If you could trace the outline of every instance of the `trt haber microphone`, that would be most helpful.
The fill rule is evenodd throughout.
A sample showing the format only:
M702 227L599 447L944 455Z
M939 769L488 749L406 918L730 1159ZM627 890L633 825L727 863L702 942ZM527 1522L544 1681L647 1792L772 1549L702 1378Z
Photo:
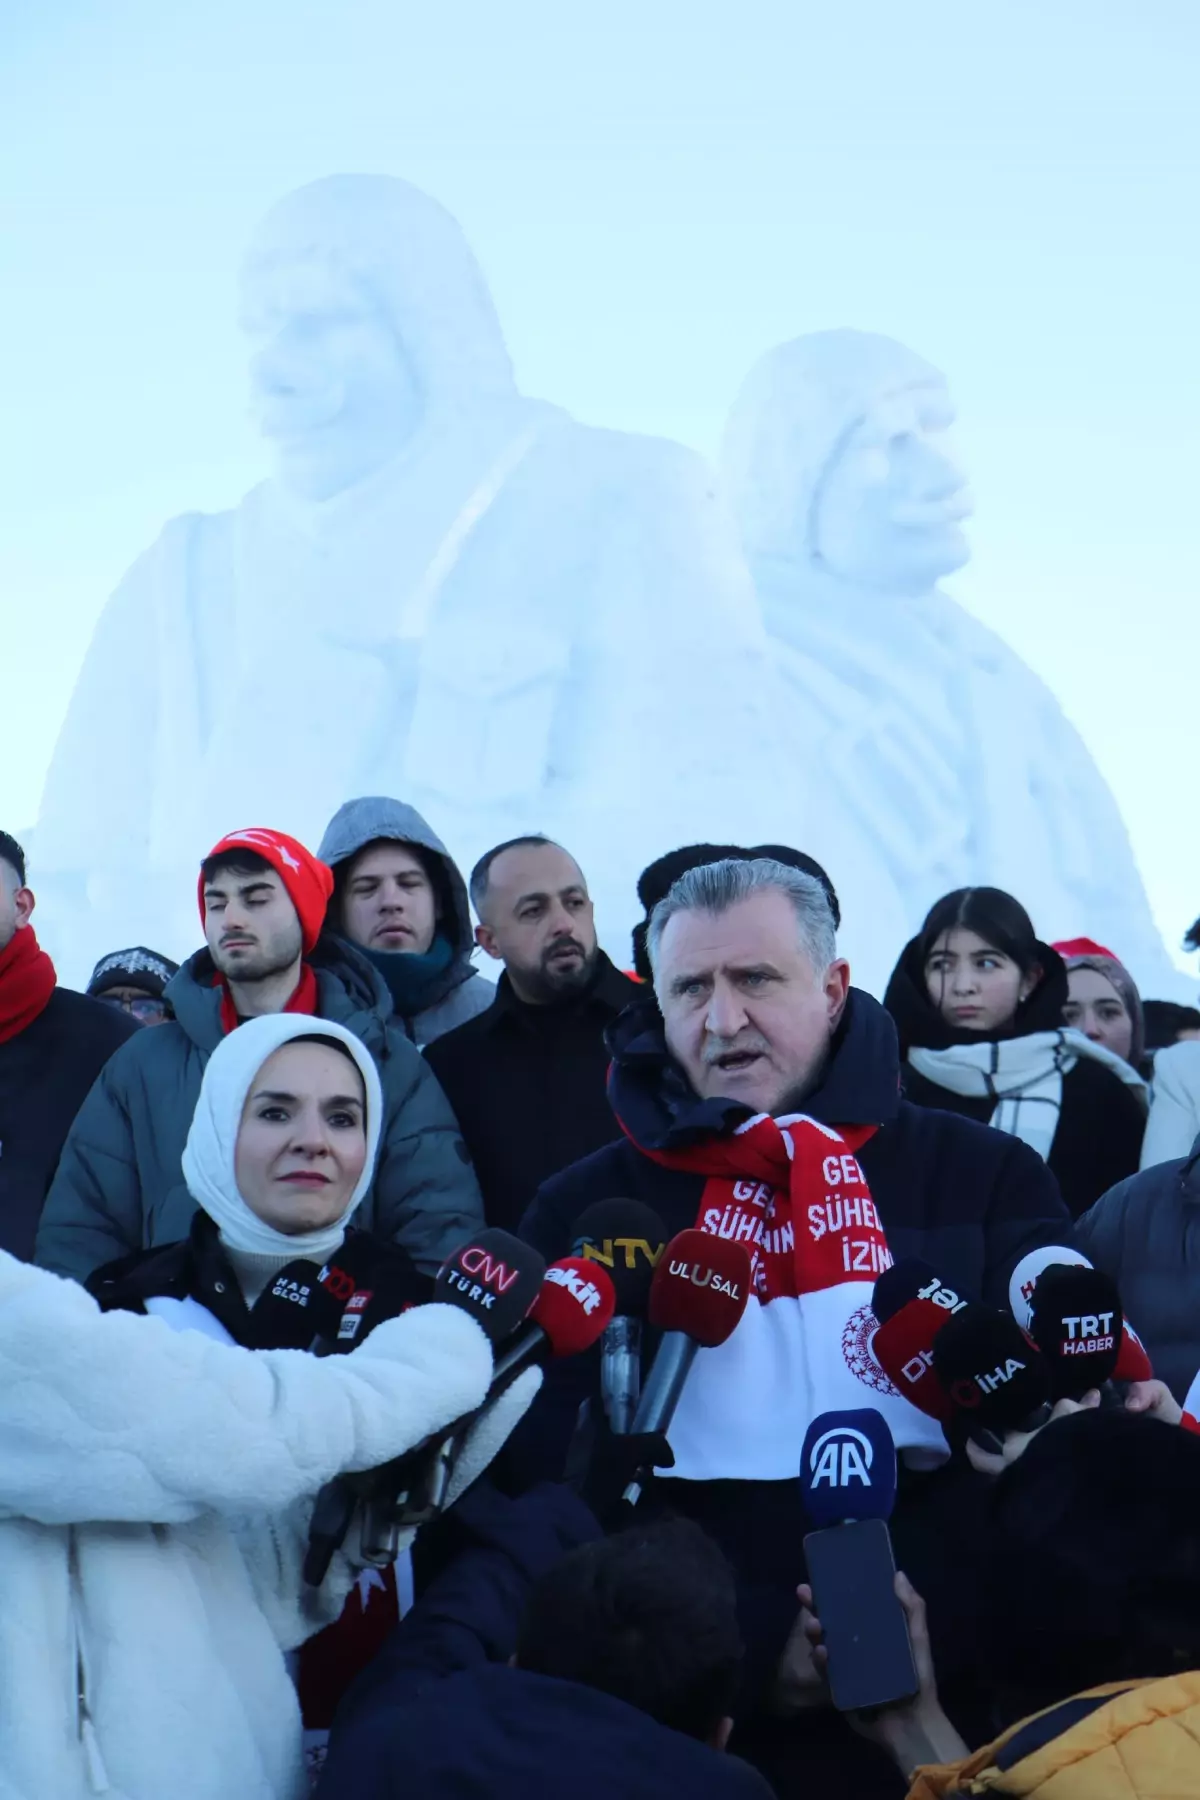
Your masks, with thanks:
M911 1301L919 1299L934 1302L947 1315L961 1310L968 1302L953 1283L943 1280L933 1266L919 1259L905 1258L896 1263L876 1280L872 1298L872 1310L880 1325L884 1325Z
M1038 1279L1049 1268L1055 1266L1073 1266L1087 1268L1092 1266L1086 1257L1076 1250L1063 1246L1044 1246L1028 1253L1014 1268L1009 1285L1009 1304L1014 1317L1023 1331L1029 1331L1032 1323L1032 1297Z
M803 1538L807 1573L828 1656L828 1678L834 1705L845 1712L897 1704L914 1696L919 1686L905 1615L895 1591L895 1565L887 1523L897 1491L897 1460L894 1442L882 1416L874 1409L822 1413L811 1423L803 1444L800 1475L804 1507L815 1528Z
M649 1299L649 1322L663 1333L643 1388L632 1426L632 1436L666 1434L699 1349L718 1347L730 1338L743 1317L750 1294L751 1264L744 1244L714 1236L693 1228L680 1233L669 1243L655 1271ZM635 1480L626 1490L626 1498L635 1503L640 1494L640 1482Z
M1050 1367L1051 1398L1079 1400L1091 1389L1100 1389L1116 1372L1124 1324L1118 1288L1108 1276L1093 1268L1060 1265L1047 1268L1039 1277L1033 1290L1031 1334Z
M1048 1419L1051 1388L1049 1369L1041 1352L1024 1334L1010 1313L972 1304L947 1322L933 1343L934 1367L956 1411L967 1425L970 1436L994 1449L981 1434L1035 1429Z
M611 1276L616 1294L615 1313L604 1332L601 1349L601 1396L610 1429L619 1436L629 1433L640 1395L642 1332L653 1274L667 1242L666 1228L659 1216L649 1207L633 1199L611 1199L589 1206L576 1223L573 1254L597 1262Z
M923 1413L944 1426L950 1422L954 1408L934 1367L933 1347L935 1340L953 1315L931 1299L914 1298L879 1326L870 1345L874 1359L901 1395Z

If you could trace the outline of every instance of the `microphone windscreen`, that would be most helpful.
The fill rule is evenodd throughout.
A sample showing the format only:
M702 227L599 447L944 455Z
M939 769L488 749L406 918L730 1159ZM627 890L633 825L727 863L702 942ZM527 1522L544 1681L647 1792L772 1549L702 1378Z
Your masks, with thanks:
M1153 1367L1145 1347L1127 1319L1124 1324L1117 1360L1112 1377L1116 1381L1139 1382L1153 1379Z
M884 1272L877 1280L872 1295L872 1310L878 1322L884 1324L905 1306L915 1299L936 1301L946 1314L959 1310L969 1302L949 1283L945 1282L931 1264L915 1258L905 1258Z
M681 1232L669 1243L655 1271L649 1299L649 1320L659 1330L679 1332L703 1347L713 1348L727 1341L740 1322L749 1297L751 1263L744 1244L714 1236L693 1228Z
M651 1207L632 1199L615 1198L594 1203L576 1220L572 1254L599 1263L608 1273L616 1293L616 1312L623 1316L644 1318L654 1271L666 1245L667 1231L663 1221Z
M1050 1373L1041 1352L1028 1340L1010 1313L972 1304L948 1321L935 1339L933 1347L934 1367L955 1409L973 1423L999 1433L1021 1428L1050 1398Z
M525 1318L538 1295L547 1268L543 1257L532 1247L511 1234L493 1227L479 1231L448 1258L435 1278L433 1300L458 1306L476 1319L494 1346L509 1338Z
M315 1338L335 1339L344 1303L323 1284L323 1271L310 1260L298 1259L277 1272L249 1310L250 1327L245 1346L257 1349L307 1349Z
M871 1346L876 1362L903 1397L925 1414L944 1426L950 1419L954 1409L934 1367L933 1344L951 1315L931 1300L913 1299L887 1320L876 1332Z
M1030 1334L1050 1365L1051 1397L1078 1400L1091 1389L1100 1387L1113 1376L1117 1364L1124 1321L1119 1292L1111 1278L1095 1268L1057 1265L1046 1269L1037 1280L1033 1295Z
M1014 1267L1009 1286L1009 1302L1012 1313L1022 1330L1029 1331L1032 1323L1032 1297L1037 1281L1047 1268L1060 1265L1090 1268L1089 1260L1076 1250L1061 1246L1046 1246L1030 1252Z
M545 1332L553 1356L570 1356L584 1352L600 1338L613 1315L616 1297L613 1283L604 1268L583 1258L572 1257L559 1260L547 1268L541 1287L529 1312L529 1322L537 1325Z
M873 1408L821 1413L811 1423L803 1444L800 1472L803 1504L812 1527L817 1530L848 1521L890 1518L897 1489L897 1456L894 1442L883 1416Z

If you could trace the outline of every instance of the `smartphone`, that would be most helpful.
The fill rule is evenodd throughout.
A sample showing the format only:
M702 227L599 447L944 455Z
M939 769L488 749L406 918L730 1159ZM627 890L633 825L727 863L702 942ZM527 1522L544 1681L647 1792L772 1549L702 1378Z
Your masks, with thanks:
M874 1710L911 1699L917 1694L919 1685L905 1614L894 1590L895 1564L887 1521L876 1519L848 1523L811 1532L803 1539L809 1579L828 1654L828 1678L834 1706L842 1712Z

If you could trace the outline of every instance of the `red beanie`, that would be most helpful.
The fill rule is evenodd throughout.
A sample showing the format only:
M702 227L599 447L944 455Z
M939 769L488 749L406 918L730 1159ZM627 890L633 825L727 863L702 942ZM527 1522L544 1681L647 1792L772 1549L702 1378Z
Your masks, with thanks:
M320 935L334 884L332 871L295 839L281 832L262 828L247 828L230 833L221 839L204 859L206 863L218 855L243 848L262 858L275 870L295 908L301 926L303 954L310 954ZM202 871L198 883L198 898L202 925L205 921L204 878Z
M1113 961L1120 961L1113 952L1088 938L1082 937L1073 939L1058 941L1052 944L1052 948L1058 952L1065 960L1081 957L1100 957Z

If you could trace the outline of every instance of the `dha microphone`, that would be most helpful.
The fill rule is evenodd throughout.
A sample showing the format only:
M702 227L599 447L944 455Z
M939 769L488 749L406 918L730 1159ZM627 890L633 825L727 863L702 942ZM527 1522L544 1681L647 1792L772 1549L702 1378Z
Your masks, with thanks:
M911 1699L919 1684L904 1611L895 1592L895 1565L888 1526L897 1488L897 1460L894 1442L882 1416L874 1409L822 1413L811 1423L803 1444L800 1475L804 1508L815 1529L804 1537L805 1561L828 1656L828 1677L834 1705L841 1711L867 1710Z
M1091 1389L1101 1389L1116 1371L1123 1333L1123 1317L1117 1284L1095 1268L1061 1265L1047 1268L1038 1278L1033 1292L1031 1334L1050 1366L1051 1398L1079 1400Z
M1021 1330L1010 1313L978 1305L971 1305L947 1322L933 1343L934 1368L954 1407L968 1424L969 1435L989 1450L997 1447L982 1435L1037 1429L1050 1416L1050 1372L1042 1353Z
M597 1263L608 1272L615 1290L615 1314L604 1330L601 1353L601 1397L611 1431L621 1436L629 1433L640 1395L642 1332L654 1271L665 1247L667 1235L663 1221L650 1207L631 1199L611 1199L589 1206L576 1222L573 1254Z
M928 1301L937 1305L946 1316L960 1311L969 1301L953 1285L944 1281L931 1264L915 1258L906 1258L896 1263L879 1277L873 1290L871 1308L880 1325L885 1325L903 1308L915 1300Z
M1010 1278L1009 1289L1009 1302L1012 1313L1022 1330L1028 1332L1032 1323L1032 1298L1038 1280L1048 1268L1057 1266L1092 1267L1088 1259L1076 1250L1062 1246L1044 1246L1030 1252L1017 1263Z
M935 1369L933 1352L934 1342L953 1314L933 1300L915 1297L881 1324L870 1345L876 1362L902 1396L923 1413L945 1427L953 1416L953 1406Z
M660 1436L667 1432L699 1349L718 1347L730 1338L740 1322L749 1298L751 1271L750 1256L743 1244L720 1238L693 1228L681 1232L669 1243L656 1268L649 1296L649 1320L663 1335L643 1388L632 1426L632 1436ZM641 1480L636 1478L625 1490L625 1498L634 1505L640 1496Z
M1119 1382L1135 1383L1154 1379L1152 1363L1142 1341L1128 1320L1125 1319L1118 1352L1117 1362L1112 1374L1112 1380Z

